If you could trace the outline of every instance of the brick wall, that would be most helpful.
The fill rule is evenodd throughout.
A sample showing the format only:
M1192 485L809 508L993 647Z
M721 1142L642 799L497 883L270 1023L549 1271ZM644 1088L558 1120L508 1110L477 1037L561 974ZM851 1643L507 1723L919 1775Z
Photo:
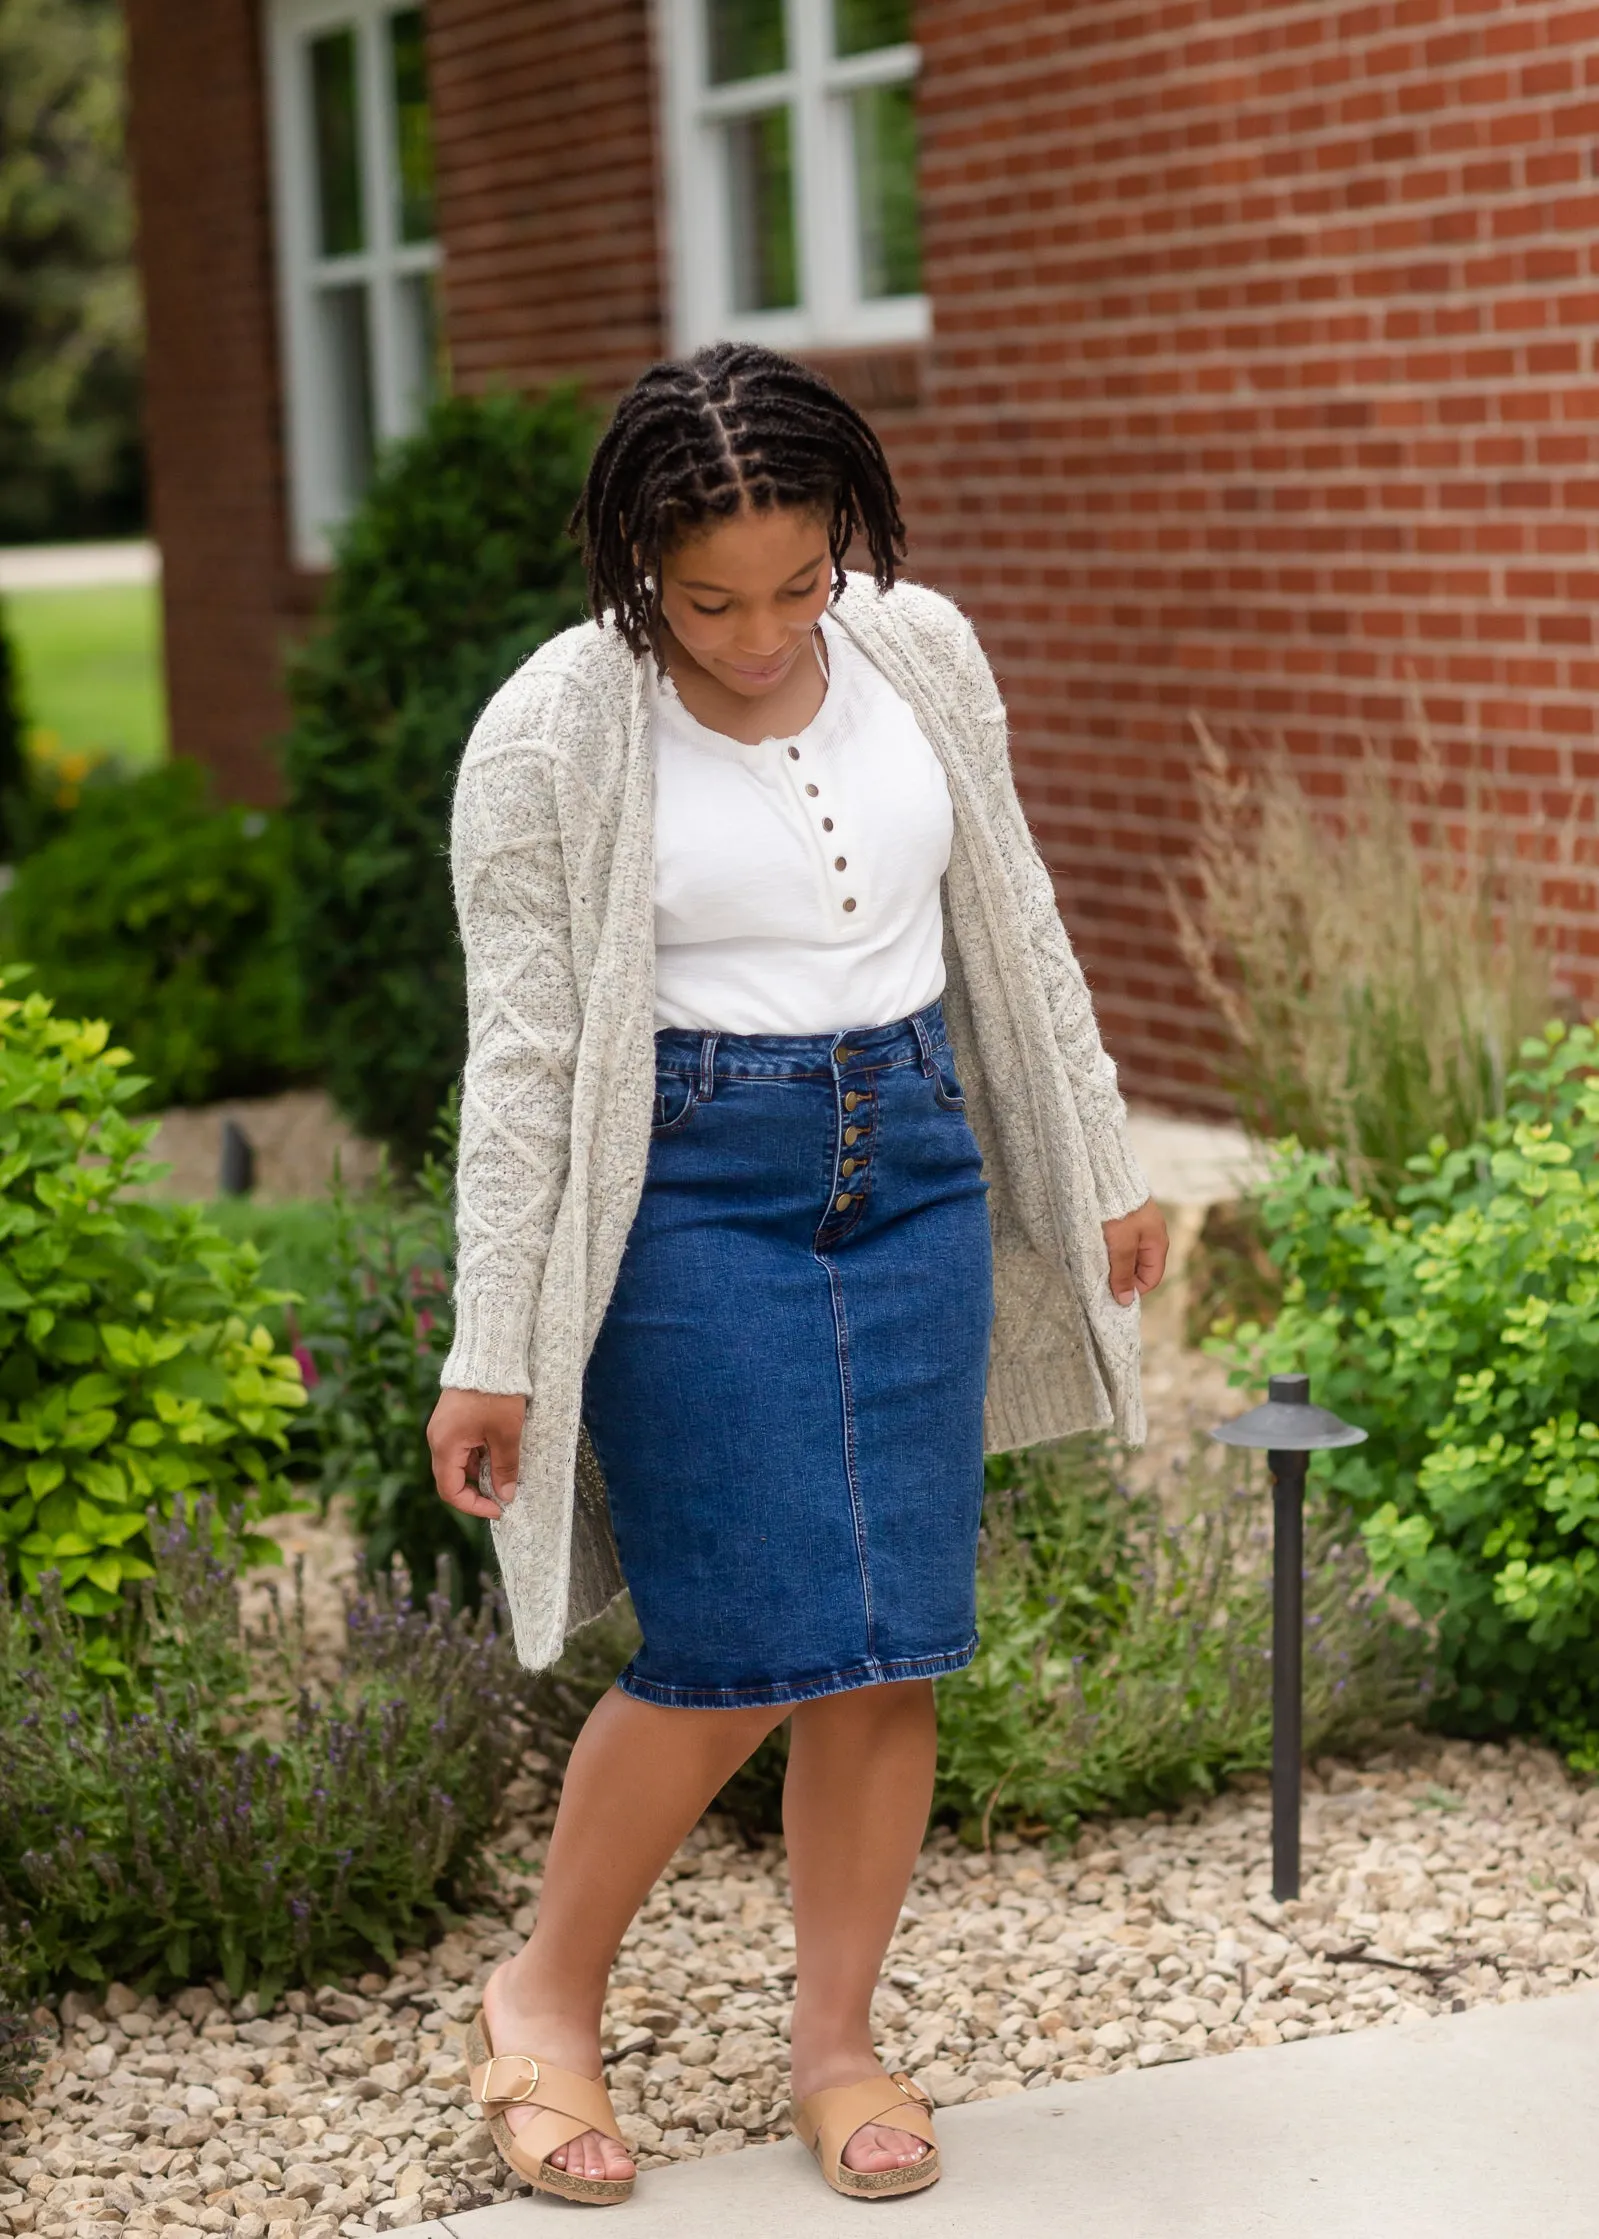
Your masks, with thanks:
M532 386L561 376L581 376L601 390L622 388L664 345L654 104L647 0L542 0L532 9L516 0L429 0L429 63L438 153L445 318L455 386L469 392L506 377Z
M1325 788L1362 739L1404 752L1413 690L1440 745L1487 773L1507 824L1579 811L1572 875L1551 882L1547 910L1574 985L1592 994L1599 956L1592 864L1599 513L1599 7L1508 0L920 0L928 269L936 316L920 411L898 440L921 572L955 592L976 616L1012 703L1023 783L1128 1086L1176 1102L1207 1102L1208 1033L1173 950L1159 873L1183 855L1191 810L1186 715L1199 709L1227 741L1285 737Z
M1310 784L1331 791L1362 740L1404 754L1417 692L1436 741L1485 772L1509 827L1579 811L1570 875L1550 882L1547 913L1574 988L1599 984L1594 882L1594 592L1599 589L1599 7L1521 0L918 0L930 345L830 362L877 419L905 486L915 572L953 591L977 618L1013 708L1020 780L1130 1090L1181 1105L1212 1105L1215 1042L1173 948L1161 873L1181 863L1191 833L1190 710L1230 742L1288 739ZM286 563L257 31L248 0L131 0L137 157L152 335L151 426L157 523L167 551L177 736L239 787L260 785L259 742L275 727L277 643L306 601ZM430 56L440 173L446 327L457 387L578 375L614 390L664 346L664 313L648 0L429 0Z
M232 798L271 800L277 776L266 745L283 725L279 648L307 613L313 585L288 567L259 28L254 0L129 0L131 135L148 337L146 422L153 526L163 550L168 695L175 748L212 766L221 790Z

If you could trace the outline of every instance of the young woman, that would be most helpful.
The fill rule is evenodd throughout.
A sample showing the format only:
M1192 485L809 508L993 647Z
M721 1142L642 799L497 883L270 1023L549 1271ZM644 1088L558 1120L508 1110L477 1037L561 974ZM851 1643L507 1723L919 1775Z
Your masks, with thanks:
M660 1870L721 1786L779 1721L792 1722L784 1808L797 1936L791 2053L796 2125L836 2190L876 2198L924 2187L939 2175L928 2104L909 2077L884 2075L870 2033L870 2000L926 1826L936 1754L932 1680L970 1661L984 1454L1106 1423L1141 1438L1137 1297L1161 1279L1166 1233L1127 1142L1123 1104L1009 771L1004 710L972 630L952 604L895 576L904 533L883 450L862 418L817 374L760 348L722 344L642 377L601 439L579 512L596 620L545 645L490 702L467 745L454 806L453 860L470 1010L458 1185L457 1331L429 1435L440 1496L493 1525L520 1656L540 1667L626 1583L643 1643L573 1750L529 1945L490 1977L469 2051L473 2086L506 2161L536 2187L593 2204L626 2198L634 2173L599 2074L602 1998L619 1941ZM844 554L860 539L874 578L845 577Z

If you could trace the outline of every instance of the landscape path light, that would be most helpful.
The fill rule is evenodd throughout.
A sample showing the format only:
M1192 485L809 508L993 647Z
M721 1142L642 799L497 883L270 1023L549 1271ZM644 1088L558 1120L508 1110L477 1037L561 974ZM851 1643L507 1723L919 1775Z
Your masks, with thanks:
M1280 1902L1300 1894L1304 1531L1303 1512L1308 1456L1313 1452L1353 1446L1366 1441L1367 1433L1310 1402L1308 1375L1297 1373L1270 1376L1267 1400L1240 1417L1214 1428L1211 1437L1231 1446L1265 1451L1273 1485L1273 1573L1272 1894Z

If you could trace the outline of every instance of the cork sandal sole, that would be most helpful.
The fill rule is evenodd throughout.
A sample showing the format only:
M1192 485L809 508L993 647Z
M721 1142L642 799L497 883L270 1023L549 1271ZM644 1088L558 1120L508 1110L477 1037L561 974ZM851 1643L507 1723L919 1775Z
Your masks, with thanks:
M509 2169L536 2190L578 2205L611 2205L626 2202L634 2190L635 2178L615 2180L581 2176L553 2166L546 2157L588 2129L597 2129L622 2143L604 2085L590 2079L576 2078L523 2055L495 2055L492 2051L481 2011L467 2031L464 2048L470 2072L491 2074L496 2061L522 2064L533 2069L536 2087L541 2073L553 2083L555 2097L562 2097L561 2085L571 2105L551 2107L518 2093L513 2101L484 2104L484 2119L494 2145ZM549 2145L545 2157L535 2159L525 2150L497 2104L524 2103L539 2105L541 2113L566 2114L572 2125L568 2138ZM596 2119L602 2101L607 2119Z
M902 2073L819 2092L793 2106L793 2129L813 2155L828 2186L845 2197L876 2200L919 2192L939 2182L942 2169L932 2125L932 2103L908 2075ZM876 2172L853 2171L844 2165L843 2154L857 2130L873 2124L903 2130L923 2141L928 2149L922 2159L905 2167Z

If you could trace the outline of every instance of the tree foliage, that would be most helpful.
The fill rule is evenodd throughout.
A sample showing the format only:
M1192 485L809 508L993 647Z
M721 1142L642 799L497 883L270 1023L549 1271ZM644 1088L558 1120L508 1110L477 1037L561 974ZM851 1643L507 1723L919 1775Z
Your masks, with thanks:
M142 323L132 249L133 220L124 149L124 31L115 0L0 0L0 542L111 532L137 527L143 511L139 411Z

